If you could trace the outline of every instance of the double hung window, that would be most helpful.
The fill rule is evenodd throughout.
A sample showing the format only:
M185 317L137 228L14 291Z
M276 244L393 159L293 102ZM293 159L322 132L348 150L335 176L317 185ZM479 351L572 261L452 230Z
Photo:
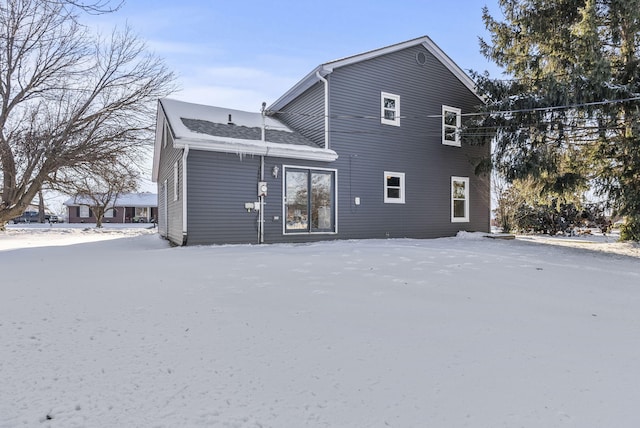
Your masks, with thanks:
M461 146L460 136L461 120L461 109L447 106L442 106L442 144L456 146Z
M381 123L389 125L400 126L400 96L383 92L381 94Z
M469 177L452 177L451 184L451 222L469 222Z
M405 174L400 172L392 172L384 171L384 203L405 203Z

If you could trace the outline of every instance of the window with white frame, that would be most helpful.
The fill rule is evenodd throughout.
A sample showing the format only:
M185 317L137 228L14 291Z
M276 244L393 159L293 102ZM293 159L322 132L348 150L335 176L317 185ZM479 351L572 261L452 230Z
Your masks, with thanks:
M179 171L178 162L174 162L174 177L173 196L173 200L176 201L178 200L179 192L178 193L179 179Z
M89 206L84 205L80 205L82 206L79 206L79 217L82 218L89 218L90 216L90 210Z
M400 172L394 172L384 171L384 203L405 203L405 174Z
M106 218L114 218L115 216L115 209L111 208L106 210L104 216Z
M284 226L284 233L336 233L336 170L324 169L311 169L302 167L284 166L284 188L285 194L284 215L286 220Z
M469 177L452 177L451 182L451 222L469 222Z
M442 105L442 144L456 146L461 146L460 136L461 120L461 109Z
M400 126L400 96L383 92L381 94L381 123L389 125Z

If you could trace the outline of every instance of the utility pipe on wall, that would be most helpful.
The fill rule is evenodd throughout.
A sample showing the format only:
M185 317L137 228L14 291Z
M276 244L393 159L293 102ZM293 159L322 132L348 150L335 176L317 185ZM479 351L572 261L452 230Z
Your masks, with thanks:
M264 199L264 195L261 194L259 200L260 204L259 211L258 238L260 244L264 243L264 206L265 204ZM262 143L266 143L266 127L265 122L266 106L266 102L262 102L261 114L262 122L261 139ZM260 182L264 181L264 160L265 156L263 155L261 156L260 171Z
M183 240L182 245L186 245L188 233L187 228L187 159L189 152L189 145L185 145L182 157L182 219L183 223L182 228Z
M330 145L329 142L329 101L328 80L323 77L322 76L319 71L316 71L316 75L320 81L322 81L324 85L324 119L325 139L324 148L328 149Z

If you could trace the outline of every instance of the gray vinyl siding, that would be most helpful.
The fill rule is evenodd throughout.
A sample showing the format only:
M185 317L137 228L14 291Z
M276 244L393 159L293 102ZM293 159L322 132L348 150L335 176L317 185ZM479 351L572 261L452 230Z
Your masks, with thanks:
M259 212L247 212L243 205L248 202L257 202L257 184L260 179L260 157L192 150L188 157L187 175L188 191L187 199L188 209L187 227L188 231L187 245L221 244L232 243L259 243L258 230ZM320 162L312 162L289 159L266 157L264 179L268 186L264 209L264 238L266 243L286 242L302 242L321 239L336 239L334 234L308 235L283 235L283 172L285 165L307 168L326 168L327 164ZM278 177L273 177L272 172L274 166L278 166L279 172Z
M177 245L181 245L183 237L182 229L183 221L183 202L184 198L182 194L182 160L183 150L174 148L173 144L173 140L170 134L165 133L162 138L167 140L166 145L161 144L161 151L159 165L158 184L158 213L159 219L158 228L160 235ZM179 167L178 182L176 183L174 179L174 166L177 161ZM167 184L167 201L164 201L163 194L163 186L166 180ZM178 199L174 201L174 189L177 187L178 193ZM167 214L166 219L164 206L165 202L167 205Z
M489 192L487 180L474 175L473 161L486 152L487 148L446 146L441 144L441 111L443 105L461 108L463 112L469 112L480 102L476 96L420 45L384 56L336 69L328 77L330 84L331 146L340 156L335 163L340 169L339 194L339 238L374 238L397 237L428 238L454 235L459 230L489 231ZM451 223L451 176L470 177L470 223ZM384 204L384 171L401 172L405 174L405 204ZM380 124L381 91L400 96L400 127ZM427 54L427 63L419 66L414 57L419 50ZM359 207L354 204L355 196L361 199Z
M324 83L318 82L289 104L276 114L276 117L284 123L297 131L320 147L324 147Z
M329 81L330 146L339 156L334 162L318 162L266 157L264 176L268 189L264 210L264 242L269 243L368 238L429 238L455 235L459 230L489 231L489 180L474 175L474 162L488 153L489 148L463 146L455 147L442 144L441 112L443 104L470 112L480 103L479 99L447 69L420 45L336 69L326 77ZM187 244L257 243L259 212L245 210L245 203L258 201L257 184L260 179L260 157L193 150L187 156ZM285 165L292 167L334 169L337 185L337 233L283 234L283 176ZM282 109L278 118L320 146L324 145L324 85L317 83ZM470 221L466 223L451 223L451 176L468 177L470 190ZM405 173L405 204L384 203L384 171ZM400 96L401 127L380 124L381 91ZM168 190L169 208L169 238L178 244L182 238L182 199L173 204L171 183ZM182 151L167 148L162 151L159 187L166 176L172 184L174 161L181 161ZM418 65L415 56L420 50L427 55L427 63ZM281 171L276 178L272 173L274 165ZM356 197L360 198L360 206L353 203Z
M233 154L191 150L188 156L187 178L188 188L187 202L188 206L187 228L188 232L187 245L234 243L258 243L257 226L258 212L248 212L244 207L245 203L257 201L257 184L259 180L260 156L241 156Z

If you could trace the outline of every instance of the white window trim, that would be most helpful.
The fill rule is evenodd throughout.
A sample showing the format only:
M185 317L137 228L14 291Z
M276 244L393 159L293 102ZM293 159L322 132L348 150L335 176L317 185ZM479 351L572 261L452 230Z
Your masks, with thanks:
M384 203L388 203L403 204L405 203L405 173L397 172L385 171L383 176L384 184ZM388 197L388 187L387 178L388 176L397 177L400 179L400 198L392 198Z
M469 222L469 177L460 177L452 176L451 179L451 222L456 223L465 222ZM464 207L465 211L465 217L454 217L454 201L460 199L454 199L454 182L465 182L465 197L464 199L465 203Z
M91 216L91 214L90 207L86 205L80 205L79 212L79 218L90 218Z
M460 134L459 133L462 125L461 110L462 109L444 105L442 107L442 144L459 147L461 146ZM455 141L446 140L445 138L446 132L444 131L448 128L451 128L451 126L445 124L445 118L447 112L456 113L456 126Z
M338 170L329 168L303 166L295 165L283 165L281 174L282 194L282 234L291 236L292 235L334 235L338 233ZM314 171L322 171L333 172L335 189L334 190L334 207L333 211L334 221L334 231L318 231L296 232L288 232L286 228L286 221L287 217L286 206L286 182L285 178L287 169L294 169Z
M179 171L178 162L174 162L174 177L173 196L173 200L177 202L179 195L178 187L179 183Z
M400 126L400 96L398 95L388 93L384 92L381 92L381 123L387 125ZM395 110L394 108L395 113L394 120L386 119L385 116L385 107L384 102L385 98L391 99L395 100Z

